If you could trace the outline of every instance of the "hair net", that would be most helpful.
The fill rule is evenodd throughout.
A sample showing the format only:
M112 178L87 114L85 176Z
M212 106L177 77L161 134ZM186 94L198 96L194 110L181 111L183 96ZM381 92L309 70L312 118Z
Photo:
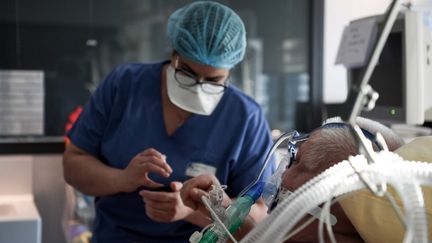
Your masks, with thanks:
M193 61L219 68L230 69L242 60L245 54L246 42L246 37L244 24L238 15L231 9L219 3L207 1L198 1L185 6L175 11L168 19L167 34L174 49L182 56Z

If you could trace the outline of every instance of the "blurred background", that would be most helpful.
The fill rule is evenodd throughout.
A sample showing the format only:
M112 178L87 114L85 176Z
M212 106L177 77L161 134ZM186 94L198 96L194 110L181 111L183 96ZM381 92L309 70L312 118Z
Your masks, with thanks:
M180 0L74 0L1 0L0 5L0 242L25 242L64 243L74 241L73 237L80 234L86 238L88 229L80 226L90 225L92 220L92 199L67 187L62 175L62 155L65 143L64 134L74 121L96 87L117 65L124 63L161 61L168 59L171 52L165 33L167 17L176 9L192 1ZM389 4L390 0L270 0L224 0L218 1L234 9L245 22L248 44L245 60L234 68L231 78L232 83L254 98L262 108L276 138L281 132L295 129L301 132L307 132L319 126L324 118L341 112L340 104L350 97L347 68L335 65L336 56L344 28L353 20L384 13ZM431 134L430 123L426 122L406 132L414 136ZM401 79L399 86L385 85L390 97L396 89L402 92L406 86L406 79ZM4 238L12 232L16 232L20 239ZM404 63L405 56L400 54L400 63ZM22 216L19 209L28 209ZM430 15L430 27L432 31L432 15ZM399 104L405 105L405 96ZM399 42L398 51L403 52Z

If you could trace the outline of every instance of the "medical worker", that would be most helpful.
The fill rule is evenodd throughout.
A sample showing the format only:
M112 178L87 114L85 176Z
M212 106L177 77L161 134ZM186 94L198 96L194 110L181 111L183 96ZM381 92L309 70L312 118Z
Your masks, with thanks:
M108 75L91 97L73 128L68 133L71 143L66 149L63 162L65 180L79 191L95 196L96 216L92 243L129 242L186 242L193 232L211 222L209 218L184 205L179 192L184 181L202 174L214 174L221 183L227 185L227 193L232 199L260 173L264 158L272 143L268 125L259 106L249 97L229 83L231 69L243 59L246 46L246 34L243 22L233 10L216 2L205 1L191 3L175 11L168 19L167 34L173 49L170 59L162 62L129 64L121 65ZM251 217L257 220L266 214L266 207L260 200L250 213ZM275 166L269 166L263 175L263 179L271 174Z

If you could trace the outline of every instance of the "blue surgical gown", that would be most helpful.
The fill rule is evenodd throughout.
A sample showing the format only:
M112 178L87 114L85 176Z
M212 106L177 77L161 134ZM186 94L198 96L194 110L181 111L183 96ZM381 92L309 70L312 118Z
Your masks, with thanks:
M151 178L161 183L168 185L170 181L184 181L190 178L188 173L194 165L209 165L216 169L215 174L222 184L228 185L226 192L233 198L258 175L263 165L265 156L272 143L268 125L259 106L255 102L232 85L227 88L219 104L210 116L193 115L169 137L166 132L163 118L161 98L161 76L162 66L168 62L141 64L127 64L119 66L101 83L90 99L76 123L67 135L73 144L98 158L104 163L112 167L123 169L136 154L150 147L154 148L167 156L167 161L173 169L172 175L167 179L151 174ZM147 217L143 200L136 191L131 193L123 193L95 198L96 216L93 241L97 243L138 242L187 242L190 235L199 228L183 220L171 223L157 223ZM267 178L274 170L274 165L270 165L261 178Z

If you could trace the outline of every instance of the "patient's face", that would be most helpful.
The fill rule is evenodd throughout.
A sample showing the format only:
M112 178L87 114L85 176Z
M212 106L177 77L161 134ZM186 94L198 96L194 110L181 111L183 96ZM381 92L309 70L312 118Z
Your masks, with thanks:
M339 134L335 135L334 131L327 129L319 129L312 132L307 140L298 144L298 151L294 159L293 165L283 173L282 186L292 191L298 188L305 183L330 167L346 159L351 155L355 155L357 150L353 140L350 134L346 135L346 133L339 132Z
M292 166L284 172L283 176L282 187L292 191L294 191L308 181L337 162L341 161L340 158L345 155L334 156L331 160L329 156L323 156L324 160L328 161L307 161L311 158L307 155L308 151L315 149L326 149L321 139L317 139L321 135L319 130L311 134L310 138L301 144L299 145L297 154L294 162ZM339 242L362 242L359 236L349 220L345 215L339 204L336 204L331 207L331 213L337 218L338 222L333 228L338 243ZM316 220L302 231L289 240L291 241L300 242L318 242L318 222ZM349 155L350 151L347 151L346 158ZM304 218L300 223L304 222Z
M307 151L314 147L320 146L315 138L319 136L319 132L315 132L310 135L309 139L297 145L298 147L298 151L294 159L292 166L284 172L282 180L282 186L291 191L295 190L327 168L329 168L323 163L319 163L319 168L315 169L311 169L309 165L313 163L306 160L308 158L304 159Z

